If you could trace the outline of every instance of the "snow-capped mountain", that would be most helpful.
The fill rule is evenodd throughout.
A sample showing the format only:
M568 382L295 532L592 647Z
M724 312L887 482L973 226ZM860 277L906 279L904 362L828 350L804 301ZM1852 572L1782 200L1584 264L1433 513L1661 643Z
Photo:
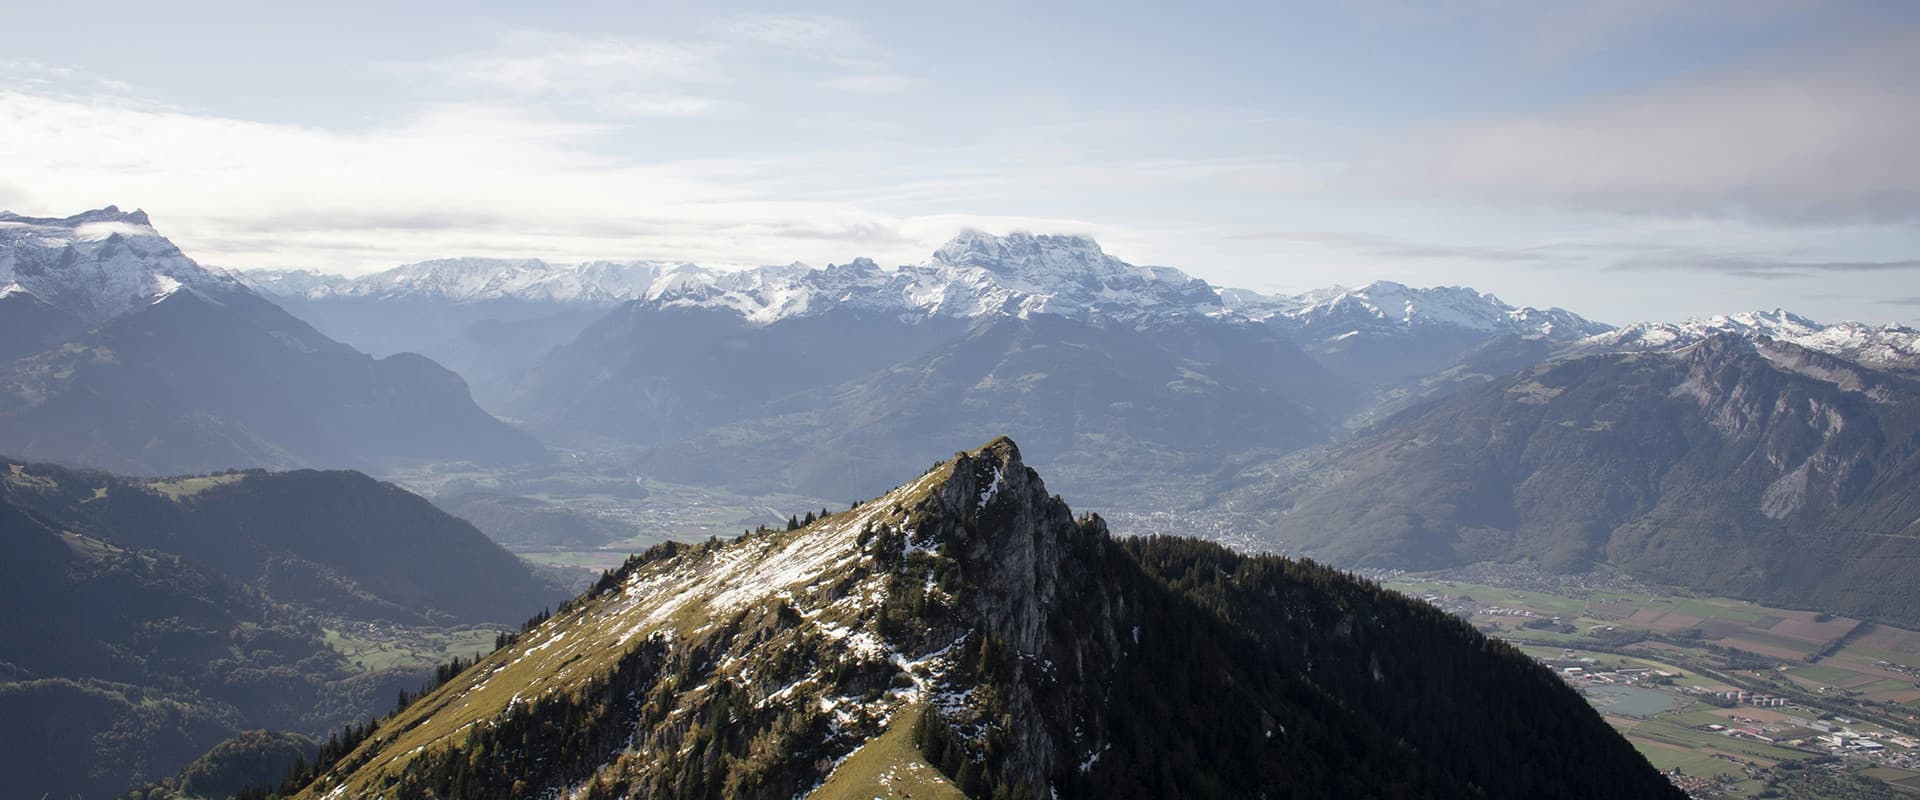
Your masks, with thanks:
M1514 307L1494 295L1459 286L1416 288L1389 281L1377 281L1355 289L1333 288L1289 296L1269 296L1237 291L1229 304L1234 310L1254 318L1268 320L1304 334L1308 339L1327 340L1367 333L1412 333L1439 328L1450 328L1492 334L1505 334L1561 340L1577 339L1610 330L1610 326L1591 321L1562 308Z
M725 273L689 266L663 274L644 300L661 308L727 308L758 324L834 310L852 310L913 319L1048 314L1078 319L1098 318L1137 321L1218 312L1221 297L1205 282L1170 267L1137 267L1106 254L1092 238L1018 233L999 236L968 230L944 245L925 262L887 270L867 258L816 270L799 263Z
M317 331L224 271L202 268L154 229L146 214L107 207L62 219L0 213L0 426L0 451L20 456L148 474L195 472L242 466L368 466L412 460L477 459L499 463L541 460L546 454L537 443L476 407L460 377L418 355L373 359Z
M251 270L240 274L248 284L270 295L318 302L346 299L437 299L460 303L487 300L521 300L561 303L603 303L639 300L658 308L707 308L731 310L757 324L840 309L918 318L1050 314L1080 318L1099 316L1127 318L1219 312L1221 297L1205 282L1168 267L1137 267L1106 254L1092 238L1016 233L1001 237L970 230L957 236L920 264L887 269L866 258L819 269L800 263L724 271L668 261L596 262L563 266L542 261L470 258L427 261L353 279L301 270Z
M114 205L65 218L36 218L0 211L0 295L28 293L87 324L97 324L163 298L185 287L213 299L242 288L238 282L227 274L202 268L156 231L143 211L122 212Z
M1610 352L1639 352L1679 350L1718 334L1732 334L1751 339L1763 338L1788 342L1875 368L1909 370L1920 368L1920 330L1893 324L1877 327L1857 322L1844 322L1828 325L1779 309L1684 320L1678 323L1658 322L1639 322L1580 340L1568 348L1571 355Z
M1333 372L1372 387L1392 387L1456 367L1495 340L1510 339L1510 348L1525 361L1536 351L1543 357L1553 343L1570 341L1611 329L1561 308L1514 307L1491 294L1456 286L1418 288L1379 280L1356 289L1334 287L1293 295L1269 295L1243 290L1222 292L1227 314L1262 323L1286 334Z
M553 264L537 259L445 258L410 264L353 279L304 270L251 270L240 273L243 280L269 294L313 300L344 297L397 298L432 298L458 302L512 299L572 303L610 303L642 298L661 272L686 265L673 262L642 261L624 262L599 261L576 264Z
M730 271L666 261L597 262L569 265L530 260L468 258L427 261L353 279L295 270L252 270L242 279L271 296L321 303L349 299L437 299L459 304L490 299L593 304L637 300L652 307L727 309L757 325L840 310L917 319L1048 314L1073 318L1141 322L1198 315L1267 323L1320 340L1354 332L1408 333L1447 328L1481 334L1506 333L1564 341L1610 330L1563 309L1516 307L1466 287L1415 288L1379 281L1357 289L1335 287L1293 295L1269 295L1242 289L1222 289L1171 267L1136 266L1109 255L1091 237L1017 232L1001 236L971 230L962 232L921 263L888 268L864 258L816 269L800 262Z

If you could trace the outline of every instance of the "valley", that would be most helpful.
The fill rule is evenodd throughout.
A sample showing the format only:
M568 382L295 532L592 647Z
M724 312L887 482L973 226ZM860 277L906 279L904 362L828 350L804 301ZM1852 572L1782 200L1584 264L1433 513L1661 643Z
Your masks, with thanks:
M556 464L497 469L468 464L438 465L389 472L384 477L449 508L516 554L536 564L564 570L582 585L604 570L616 568L630 556L665 542L695 543L715 538L731 538L758 527L782 527L791 515L809 510L844 508L848 503L793 493L745 494L718 487L673 483L634 475L629 459L603 452L562 452ZM477 493L535 501L548 516L531 520L456 505L447 499L471 497ZM584 521L599 532L597 536L563 537L555 533L577 527Z
M1791 796L1795 786L1868 780L1860 792L1920 789L1920 632L1813 611L1775 608L1746 601L1661 590L1621 577L1575 577L1481 564L1472 569L1430 573L1367 571L1362 574L1469 621L1479 630L1515 644L1574 686L1658 768L1687 776L1677 781L1697 797Z
M871 261L722 270L662 262L431 261L356 279L202 269L136 213L107 208L67 218L0 217L11 276L0 317L34 328L0 367L0 444L36 458L0 461L0 509L20 532L21 594L127 596L152 607L144 617L90 604L13 625L25 632L81 624L96 638L83 658L16 639L1 654L0 700L30 723L91 697L90 730L140 729L175 746L128 762L143 736L96 740L88 789L144 784L161 796L192 781L168 770L268 772L306 739L237 735L258 724L315 737L349 721L283 790L384 786L417 797L512 791L528 777L578 793L754 794L880 792L1221 794L1282 763L1324 794L1433 782L1518 797L1561 791L1551 774L1499 766L1518 753L1639 773L1646 758L1696 797L1815 797L1909 785L1919 775L1920 635L1920 597L1908 589L1920 428L1920 337L1902 326L1822 325L1780 310L1616 328L1558 308L1517 307L1467 287L1375 283L1283 296L1217 287L1172 268L1129 265L1084 236L961 232L922 262L886 269ZM1403 638L1354 635L1359 603L1456 656L1440 670L1410 661ZM1190 748L1214 729L1199 708L1261 735L1220 753ZM1301 556L1356 569L1432 604L1408 606ZM526 759L482 766L459 755L469 745ZM1087 712L1094 694L1128 696L1119 712ZM956 443L987 441L901 483ZM1443 720L1491 739L1440 738ZM1212 705L1241 692L1262 712ZM1102 512L1072 520L1062 495ZM1200 628L1140 639L1171 620ZM1440 690L1472 684L1478 707ZM1087 618L1058 611L1064 586ZM1522 649L1488 644L1454 617ZM30 774L31 753L0 772Z
M110 0L9 7L0 57L0 800L1920 800L1920 79L1920 0L1519 0L1135 3L145 3Z

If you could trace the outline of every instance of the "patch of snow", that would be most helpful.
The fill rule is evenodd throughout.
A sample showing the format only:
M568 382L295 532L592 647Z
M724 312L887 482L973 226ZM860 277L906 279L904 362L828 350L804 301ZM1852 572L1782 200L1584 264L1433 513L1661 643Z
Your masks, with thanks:
M1090 771L1104 753L1112 746L1109 742L1090 754L1079 764L1078 768L1081 773L1086 773Z
M995 499L1004 481L1004 468L996 464L992 477L980 491L977 502L976 510L982 510Z

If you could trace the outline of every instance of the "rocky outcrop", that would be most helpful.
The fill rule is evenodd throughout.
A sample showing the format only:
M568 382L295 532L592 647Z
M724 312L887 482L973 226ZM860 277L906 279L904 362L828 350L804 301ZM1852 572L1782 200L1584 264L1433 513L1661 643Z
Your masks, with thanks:
M1522 655L1495 648L1443 613L1306 564L1233 556L1215 546L1182 539L1132 547L1113 540L1097 516L1074 517L1004 437L948 460L886 495L791 530L758 530L731 542L662 547L636 559L516 641L389 719L351 755L322 769L302 797L448 798L501 796L793 798L814 792L847 763L895 777L917 775L974 797L1359 796L1390 785L1450 786L1478 797L1663 797L1665 783L1573 693ZM1486 734L1443 739L1431 711ZM1206 593L1226 573L1247 593L1228 602ZM1567 774L1510 770L1514 758L1561 764ZM914 742L911 749L853 755L881 739ZM1430 652L1395 651L1401 636L1429 643ZM1522 720L1543 713L1554 722L1531 731ZM1390 679L1410 693L1397 699L1381 690ZM1565 777L1603 769L1608 781Z

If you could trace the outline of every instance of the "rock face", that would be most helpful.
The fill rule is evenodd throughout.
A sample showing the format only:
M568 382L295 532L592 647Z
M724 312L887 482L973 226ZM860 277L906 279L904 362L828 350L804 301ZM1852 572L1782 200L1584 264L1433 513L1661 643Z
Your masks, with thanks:
M1242 556L1192 540L1114 541L1097 516L1077 517L1047 489L1010 440L1000 439L941 464L882 497L791 530L754 532L732 542L655 548L467 672L388 719L350 754L316 770L302 797L483 797L509 793L579 797L829 797L867 772L912 781L914 795L975 797L1362 796L1401 786L1484 797L1679 797L1578 696L1521 654L1486 640L1443 613L1305 563ZM1552 767L1515 771L1515 758Z

